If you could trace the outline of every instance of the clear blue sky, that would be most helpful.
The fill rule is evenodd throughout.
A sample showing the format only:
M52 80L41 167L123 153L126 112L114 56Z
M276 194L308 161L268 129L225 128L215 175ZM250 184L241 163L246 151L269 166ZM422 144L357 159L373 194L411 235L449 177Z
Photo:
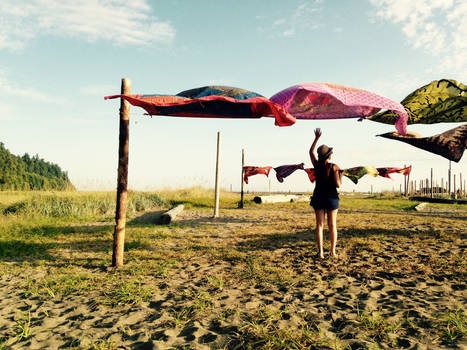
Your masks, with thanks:
M254 91L268 97L289 86L307 82L331 82L369 90L398 101L417 88L437 79L448 78L467 83L467 3L462 0L372 0L272 1L246 0L230 1L132 0L124 1L80 0L1 0L0 5L0 140L14 154L37 154L42 158L60 165L79 189L112 189L116 188L119 100L104 101L103 96L120 93L121 78L131 78L133 93L173 94L188 89L210 84L234 86ZM394 166L413 165L412 179L427 178L432 167L436 178L447 177L448 160L400 142L374 137L378 134L395 130L393 126L358 120L298 121L294 126L283 128L275 127L273 119L245 120L197 119L144 116L143 109L131 107L129 188L142 190L199 185L214 187L217 130L221 132L221 186L237 190L240 185L241 149L245 149L247 165L272 166L304 162L309 167L308 150L313 139L313 128L320 127L323 132L322 142L334 147L334 161L343 168L361 165ZM343 190L367 191L372 184L375 190L398 188L403 176L394 174L395 181L364 177L357 186L345 179ZM272 190L313 190L305 172L295 172L281 184L270 174ZM428 136L453 128L460 124L410 125L409 130ZM248 190L265 190L270 182L262 174L251 178ZM467 161L465 156L459 163L452 163L453 172L467 177Z

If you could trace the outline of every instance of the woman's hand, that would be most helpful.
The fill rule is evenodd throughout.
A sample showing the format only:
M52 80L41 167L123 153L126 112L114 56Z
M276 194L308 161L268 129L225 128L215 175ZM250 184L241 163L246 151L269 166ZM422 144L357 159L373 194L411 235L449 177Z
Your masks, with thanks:
M322 134L321 130L320 128L316 128L314 131L315 135L315 138L318 139Z

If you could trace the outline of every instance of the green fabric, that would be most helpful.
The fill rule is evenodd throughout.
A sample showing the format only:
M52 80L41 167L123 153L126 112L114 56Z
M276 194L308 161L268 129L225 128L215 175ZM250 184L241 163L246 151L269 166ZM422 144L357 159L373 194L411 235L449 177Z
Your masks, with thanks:
M443 79L434 81L416 90L406 97L401 103L407 111L409 117L408 124L430 124L446 122L462 122L467 121L467 86L454 80ZM391 110L373 115L367 119L387 124L393 124L399 116Z
M375 177L379 174L377 169L373 166L358 166L360 167L356 167L345 169L343 169L343 175L347 177L353 182L357 184L359 179L365 175L370 175Z

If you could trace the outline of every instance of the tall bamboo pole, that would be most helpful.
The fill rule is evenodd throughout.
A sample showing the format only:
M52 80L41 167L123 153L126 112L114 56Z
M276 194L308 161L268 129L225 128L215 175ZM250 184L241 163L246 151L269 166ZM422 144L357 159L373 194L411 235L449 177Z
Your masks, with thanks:
M244 166L245 160L244 153L244 149L242 149L242 163L241 180L241 199L239 204L239 208L243 208L244 206L244 179L243 181L244 173Z
M129 128L130 104L125 100L121 98L120 112L119 135L119 152L117 186L116 213L115 216L116 223L114 231L113 247L112 266L116 268L121 267L123 263L125 232L126 223L127 201L128 168L129 152ZM121 86L121 94L130 94L131 86L131 80L123 78Z
M220 133L218 130L217 135L217 150L216 163L215 184L215 199L214 216L215 218L219 216L219 169L220 149Z

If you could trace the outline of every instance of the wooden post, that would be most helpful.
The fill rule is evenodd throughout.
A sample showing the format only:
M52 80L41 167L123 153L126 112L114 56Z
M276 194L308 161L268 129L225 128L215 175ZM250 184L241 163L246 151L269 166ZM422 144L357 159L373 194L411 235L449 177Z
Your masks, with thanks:
M406 176L404 176L404 178L407 183L407 187L409 187L410 173ZM410 195L410 188L408 191Z
M128 175L129 145L129 128L130 106L129 102L121 98L120 112L119 135L119 149L117 188L116 211L115 217L116 223L114 231L113 246L112 266L116 268L121 267L123 263L126 219L128 192L127 193ZM131 81L128 79L122 79L121 94L130 94L131 86Z
M448 193L450 197L451 194L451 162L449 159L448 179Z
M430 181L430 197L433 198L433 168L431 168Z
M215 184L215 197L214 216L215 218L219 216L219 169L220 149L220 133L218 130L217 135L217 150L216 163Z
M244 179L243 181L244 173L244 159L245 161L244 153L244 149L242 149L242 163L241 180L241 199L239 204L239 208L243 208L244 206Z
M460 189L459 193L460 191L460 196L462 197L463 195L462 174L461 172L459 175L459 181Z
M453 178L453 198L455 199L457 198L456 187L456 176L454 173Z
M404 196L407 196L407 184L406 177L404 177ZM404 163L404 168L406 168L406 166Z

